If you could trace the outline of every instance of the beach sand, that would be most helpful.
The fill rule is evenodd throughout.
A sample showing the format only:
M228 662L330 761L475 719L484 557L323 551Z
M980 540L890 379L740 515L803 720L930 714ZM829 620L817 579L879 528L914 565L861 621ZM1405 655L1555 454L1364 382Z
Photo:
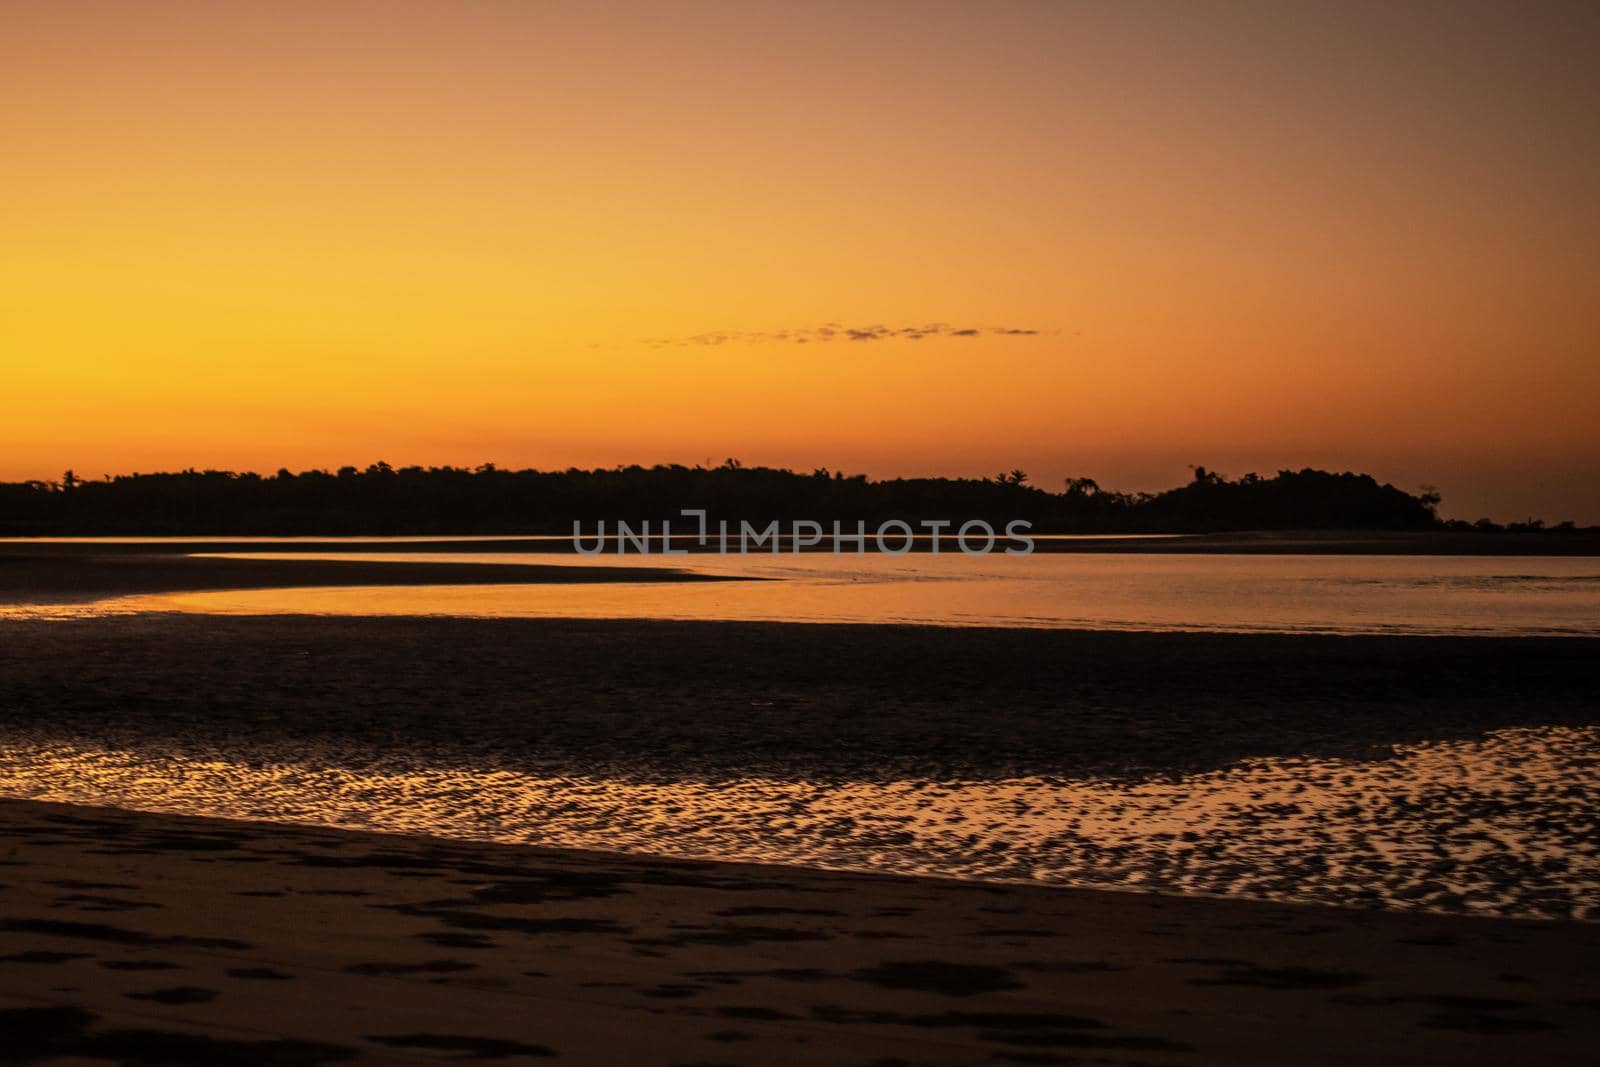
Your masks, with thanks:
M554 1060L578 1064L1555 1063L1587 1059L1600 1039L1600 925L1352 908L688 861L0 800L0 1063L290 1064ZM1123 782L1177 779L1263 759L1386 760L1403 744L1477 741L1498 731L1595 726L1595 640L1128 633L729 623L151 615L0 622L0 738L23 753L15 794L85 800L98 782L28 764L40 747L113 749L145 768L176 757L267 772L288 762L360 759L399 778L429 768L587 776L638 784L724 783L764 776L819 783L992 780L1024 775ZM1546 833L1592 840L1592 818L1556 815L1515 791L1456 810L1447 789L1442 824L1453 835L1510 813ZM136 575L115 589L235 580L241 571L134 555L91 565ZM1500 865L1493 900L1577 915L1595 903L1585 882L1561 895L1518 898L1530 868ZM4 569L49 597L101 595L105 578L25 561ZM291 560L260 580L335 581ZM1436 893L1397 905L1471 908L1474 900ZM444 580L400 565L372 580ZM211 813L192 796L149 806ZM456 808L469 814L479 793L463 789Z
M1067 890L624 857L6 801L0 802L0 1059L5 1062L260 1063L530 1061L600 1064L1533 1063L1580 1062L1600 1041L1600 927Z
M1361 637L1132 633L693 622L145 615L48 621L0 620L0 792L20 798L434 835L735 860L1250 896L1265 899L1561 918L1600 917L1594 838L1597 642L1588 639Z

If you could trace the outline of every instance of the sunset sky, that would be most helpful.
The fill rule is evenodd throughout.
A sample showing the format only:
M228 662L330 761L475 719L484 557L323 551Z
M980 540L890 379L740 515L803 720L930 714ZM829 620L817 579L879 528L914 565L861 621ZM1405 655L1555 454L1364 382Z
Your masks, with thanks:
M1450 516L1600 520L1600 5L1433 3L492 3L3 2L0 16L0 480L208 466L267 470L373 462L555 467L722 460L895 475L984 474L1019 466L1048 489L1074 473L1127 489L1175 485L1196 462L1232 475L1304 465L1365 470L1408 489L1437 485Z

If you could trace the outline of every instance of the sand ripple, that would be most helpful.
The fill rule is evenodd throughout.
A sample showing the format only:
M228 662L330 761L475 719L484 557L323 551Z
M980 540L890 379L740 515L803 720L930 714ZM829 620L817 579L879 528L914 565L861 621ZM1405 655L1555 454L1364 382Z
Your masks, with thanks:
M319 742L262 745L245 760L198 748L183 752L104 748L12 731L0 751L0 793L33 799L591 849L960 877L1520 916L1600 919L1600 728L1501 729L1472 741L1397 746L1390 760L1261 759L1194 776L1133 781L1031 777L976 781L822 782L765 778L660 783L586 776L544 777L512 770L430 766L420 755Z

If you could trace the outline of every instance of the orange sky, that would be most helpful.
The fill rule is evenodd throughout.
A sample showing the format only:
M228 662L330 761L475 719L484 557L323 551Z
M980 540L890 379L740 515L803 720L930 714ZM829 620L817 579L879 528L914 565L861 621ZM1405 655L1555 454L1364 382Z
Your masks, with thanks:
M0 479L206 466L264 470L372 462L558 467L712 460L895 473L986 473L1019 466L1051 488L1073 473L1126 489L1171 485L1195 462L1232 474L1306 465L1363 469L1408 488L1437 484L1449 515L1600 519L1600 6L1441 4L820 4L268 3L10 2L0 7ZM831 323L843 329L945 326L921 339L795 336Z

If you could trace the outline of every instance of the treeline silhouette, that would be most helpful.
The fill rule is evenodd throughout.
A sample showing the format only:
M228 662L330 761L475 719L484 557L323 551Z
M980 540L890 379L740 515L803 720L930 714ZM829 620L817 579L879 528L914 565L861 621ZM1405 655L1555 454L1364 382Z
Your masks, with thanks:
M575 520L592 532L598 520L658 523L685 508L705 508L712 520L854 522L988 519L999 528L1012 519L1029 519L1038 533L1162 533L1305 529L1433 530L1445 527L1435 512L1440 498L1432 492L1413 495L1366 475L1306 469L1230 480L1199 466L1187 485L1154 494L1107 491L1089 478L1069 478L1058 492L1034 486L1022 470L986 478L923 478L876 480L819 469L807 474L728 461L717 467L666 465L556 471L439 467L392 468L387 464L270 475L212 470L123 475L85 482L69 471L59 482L0 483L0 534L15 536L127 535L342 535L570 533Z

